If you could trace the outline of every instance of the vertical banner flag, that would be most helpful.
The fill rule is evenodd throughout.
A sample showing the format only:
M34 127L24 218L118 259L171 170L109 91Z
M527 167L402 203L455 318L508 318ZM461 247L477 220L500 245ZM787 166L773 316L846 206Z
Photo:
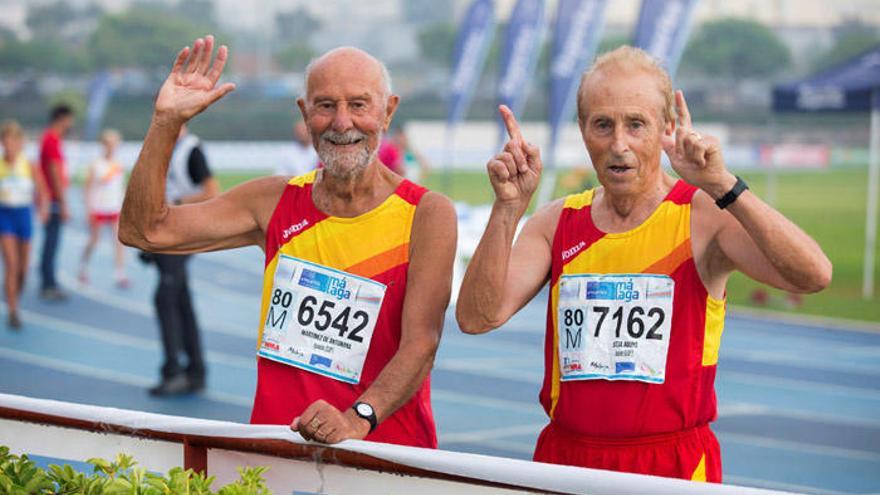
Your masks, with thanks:
M84 137L88 140L92 140L97 138L103 121L104 114L114 91L114 82L111 72L104 71L99 73L91 83L88 98L85 119L85 128Z
M690 31L697 0L643 0L634 37L634 45L644 50L661 62L671 77L674 77Z
M442 191L447 194L452 194L451 170L454 153L454 127L464 117L487 56L489 47L494 34L494 6L492 0L474 0L467 12L461 25L455 45L449 108L446 127L444 173Z
M466 14L461 26L455 46L453 70L451 85L451 94L447 125L453 126L464 117L475 86L479 79L494 32L494 8L491 0L475 0Z
M545 12L544 0L518 0L509 18L505 36L500 74L498 82L497 95L498 104L506 104L518 117L527 100L531 77L533 74L539 57L543 39ZM504 142L505 128L503 122L499 119L501 142Z
M553 36L553 50L550 67L550 100L549 117L550 137L548 145L547 164L538 199L539 205L549 201L555 182L555 154L559 131L563 124L571 119L577 87L582 73L586 68L595 53L603 26L607 0L559 0Z

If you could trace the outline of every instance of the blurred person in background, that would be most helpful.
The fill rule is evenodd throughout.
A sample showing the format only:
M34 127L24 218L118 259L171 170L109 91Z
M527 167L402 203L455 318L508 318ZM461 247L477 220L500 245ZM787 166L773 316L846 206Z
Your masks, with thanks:
M413 148L402 126L396 126L382 142L378 154L380 161L397 174L401 175L414 182L422 182L430 171L430 164L423 155Z
M89 237L82 254L78 277L80 282L84 284L88 283L88 264L99 237L102 225L110 227L113 233L111 240L114 246L114 279L118 288L128 288L129 282L125 272L124 247L118 240L118 223L124 190L124 169L115 157L115 152L121 141L121 134L112 128L102 132L100 139L103 153L101 157L88 165L84 186L89 228Z
M206 374L201 339L190 291L187 264L191 256L187 254L146 253L141 256L142 260L155 263L159 271L159 279L154 299L164 353L164 360L161 370L161 381L149 390L150 395L160 396L184 394L198 392L204 389ZM212 174L198 137L188 132L187 125L183 124L179 129L179 133L170 158L164 191L166 203L174 205L190 205L206 201L218 195L220 190L219 184ZM187 356L186 366L182 365L180 359L181 350ZM200 220L209 224L217 219L206 217Z
M579 128L601 186L554 201L536 211L513 242L515 229L539 183L542 165L538 148L524 141L514 117L506 107L500 108L511 138L502 152L488 163L488 174L496 197L488 225L468 267L458 300L457 320L465 333L484 333L502 325L550 282L545 344L545 378L539 398L550 420L540 435L534 453L535 461L721 483L722 473L720 446L709 425L718 416L714 385L725 315L725 297L727 280L736 269L759 282L802 293L821 291L831 280L832 264L812 237L749 191L744 182L727 170L718 139L695 131L681 90L673 94L670 77L646 52L628 46L603 54L582 77L577 96ZM660 164L663 151L681 180L665 172Z
M294 139L290 156L275 170L275 175L290 177L302 175L314 169L318 166L318 156L311 142L308 129L304 121L299 121L294 125L293 132Z
M36 204L38 215L41 221L46 222L48 214L48 200L46 188L36 167L29 163L23 153L25 137L23 130L17 122L9 120L0 125L0 140L3 150L0 160L0 250L2 254L4 266L4 285L8 315L7 323L10 328L16 330L21 328L22 324L18 311L18 299L23 290L29 261L30 243L32 232L32 205Z
M158 252L189 253L256 245L265 251L263 292L258 342L257 383L251 422L255 424L286 424L307 439L328 443L354 439L436 448L437 438L430 398L430 375L450 294L456 238L456 215L450 200L402 178L381 164L376 155L382 135L387 132L399 102L384 64L368 54L352 47L337 48L312 61L306 69L306 94L296 101L324 167L298 177L269 176L248 181L207 202L179 207L163 200L163 186L177 128L235 88L231 83L217 84L228 56L226 46L221 46L212 65L213 37L209 36L182 50L160 92L141 154L132 173L122 212L120 238L127 244Z
M40 297L47 301L62 301L68 297L61 289L56 278L56 257L60 246L62 225L69 219L69 210L67 200L67 191L69 184L65 158L62 148L62 141L70 131L74 122L74 114L72 108L64 103L53 107L50 113L50 122L42 137L40 147L40 165L43 178L47 186L51 200L48 219L45 224L44 236L40 262L41 284Z

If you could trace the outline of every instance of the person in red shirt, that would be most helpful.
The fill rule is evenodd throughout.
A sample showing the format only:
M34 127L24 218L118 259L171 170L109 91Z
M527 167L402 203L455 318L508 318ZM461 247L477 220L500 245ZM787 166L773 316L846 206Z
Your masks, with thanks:
M50 115L50 122L41 139L40 152L40 168L49 192L50 202L50 213L45 225L45 233L42 246L40 267L41 273L41 298L52 301L60 301L66 299L66 295L59 287L55 274L56 256L59 246L62 225L69 217L66 193L69 183L62 146L62 140L69 132L72 127L74 119L73 110L68 105L60 104L52 108Z

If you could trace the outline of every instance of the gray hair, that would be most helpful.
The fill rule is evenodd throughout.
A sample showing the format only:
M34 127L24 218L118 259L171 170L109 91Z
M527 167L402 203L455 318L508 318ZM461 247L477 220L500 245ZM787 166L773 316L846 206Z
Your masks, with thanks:
M317 57L312 58L305 68L304 74L303 97L306 96L308 85L308 81L315 65L323 58L334 51L344 49L353 49L365 54L379 65L383 81L383 88L386 98L391 96L393 94L392 87L392 81L390 73L385 64L365 51L355 47L347 46L342 46L329 51Z

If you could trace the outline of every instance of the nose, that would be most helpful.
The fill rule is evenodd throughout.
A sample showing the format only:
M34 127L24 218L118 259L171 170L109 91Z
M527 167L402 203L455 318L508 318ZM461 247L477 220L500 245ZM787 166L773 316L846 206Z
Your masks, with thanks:
M333 119L332 126L333 130L337 132L345 132L353 127L353 123L350 112L345 104L338 105Z
M628 149L627 136L625 131L624 126L616 126L612 139L611 148L612 152L619 155L625 153Z

